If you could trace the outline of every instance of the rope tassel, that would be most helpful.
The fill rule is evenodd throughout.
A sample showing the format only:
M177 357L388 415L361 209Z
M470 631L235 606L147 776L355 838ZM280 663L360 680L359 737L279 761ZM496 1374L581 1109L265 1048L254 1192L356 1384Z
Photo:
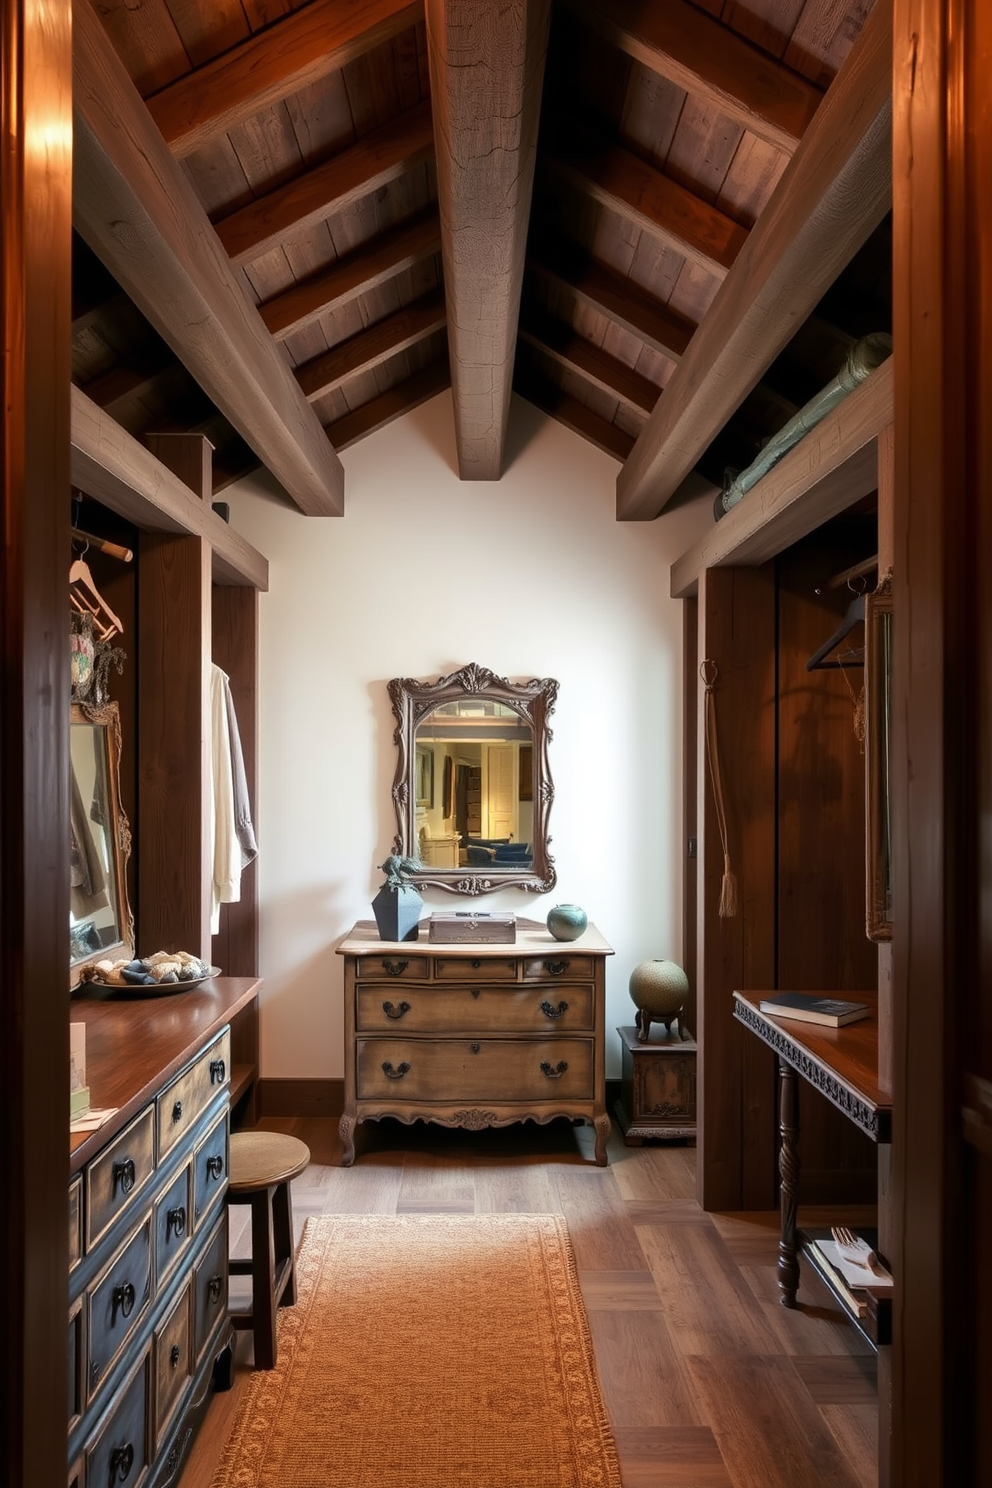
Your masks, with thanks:
M734 918L738 915L739 901L737 880L731 866L725 808L717 742L714 690L719 674L716 662L708 658L700 665L700 674L705 690L705 720L704 724L706 760L713 792L716 817L723 853L724 867L718 911L720 918Z

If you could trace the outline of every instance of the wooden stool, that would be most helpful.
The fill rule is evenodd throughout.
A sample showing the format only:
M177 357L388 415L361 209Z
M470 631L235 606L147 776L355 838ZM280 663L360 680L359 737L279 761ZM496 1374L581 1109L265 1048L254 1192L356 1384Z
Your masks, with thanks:
M251 1208L251 1260L230 1260L230 1273L252 1275L252 1306L250 1312L231 1313L233 1327L253 1330L255 1368L272 1369L276 1363L276 1308L296 1302L294 1241L290 1189L290 1181L305 1169L311 1157L305 1143L289 1135L259 1131L232 1133L230 1141L228 1204L248 1204Z

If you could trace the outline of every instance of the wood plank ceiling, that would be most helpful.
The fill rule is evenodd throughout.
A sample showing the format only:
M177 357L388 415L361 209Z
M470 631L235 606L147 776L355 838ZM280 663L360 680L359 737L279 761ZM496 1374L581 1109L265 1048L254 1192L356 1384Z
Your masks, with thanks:
M747 464L765 439L835 372L856 335L890 328L886 113L889 39L867 0L525 0L134 0L75 0L75 245L73 375L79 390L132 433L200 429L216 444L215 490L262 461L305 513L335 515L344 509L340 451L450 385L462 478L499 479L512 389L619 459L618 515L654 517L686 477L718 483L723 466ZM700 413L699 366L726 359L725 401ZM785 174L806 218L789 217L775 188Z

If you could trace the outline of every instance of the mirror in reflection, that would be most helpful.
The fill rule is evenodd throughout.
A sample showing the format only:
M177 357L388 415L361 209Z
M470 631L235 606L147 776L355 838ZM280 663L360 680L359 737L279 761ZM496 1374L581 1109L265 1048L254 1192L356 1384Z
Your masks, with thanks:
M557 692L557 683L547 678L516 685L474 664L433 684L395 678L389 685L398 727L399 758L393 792L398 822L397 851L419 858L423 866L416 879L457 892L474 894L514 885L545 892L556 882L548 849L547 818L553 793L547 763L548 720Z
M76 985L83 967L101 959L113 950L122 955L133 950L133 925L126 892L125 871L130 848L130 833L119 795L120 725L116 704L110 703L99 706L73 704L70 719L70 832L69 855L70 893L70 985Z

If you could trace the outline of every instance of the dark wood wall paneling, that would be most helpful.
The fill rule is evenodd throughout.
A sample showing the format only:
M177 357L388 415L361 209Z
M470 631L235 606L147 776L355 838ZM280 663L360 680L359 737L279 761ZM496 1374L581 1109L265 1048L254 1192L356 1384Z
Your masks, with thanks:
M0 201L3 246L0 357L4 542L0 554L0 619L4 657L0 686L0 826L0 976L3 1010L0 1043L0 1195L0 1367L5 1381L0 1406L0 1482L53 1488L66 1482L65 1436L51 1424L65 1419L67 1366L66 1088L68 1071L67 966L68 717L69 693L66 586L69 551L69 356L72 115L70 14L68 5L34 6L3 0L0 6Z

